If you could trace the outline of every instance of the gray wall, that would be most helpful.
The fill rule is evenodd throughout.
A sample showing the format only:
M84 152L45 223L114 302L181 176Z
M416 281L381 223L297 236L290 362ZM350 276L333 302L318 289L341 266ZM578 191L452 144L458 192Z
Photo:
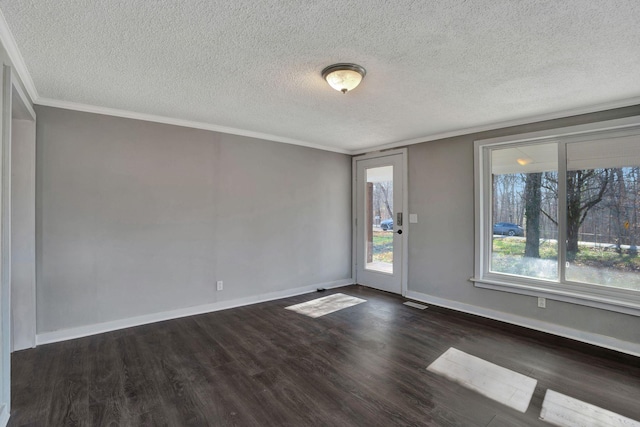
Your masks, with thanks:
M191 129L38 106L37 173L37 202L38 333L42 333L198 305L259 295L350 277L350 160L348 156L289 145ZM640 341L637 317L583 306L547 300L547 309L537 309L536 298L474 287L468 279L474 275L474 201L473 140L600 121L640 114L638 106L418 144L409 147L409 212L419 214L419 223L411 225L409 243L409 290L445 300L636 343ZM215 280L225 281L225 291L215 292Z
M43 333L171 310L258 295L351 278L350 181L351 160L349 156L297 146L180 127L46 107L37 107L37 182L36 205L37 231L37 331ZM224 291L215 291L216 280L224 280Z
M474 274L474 140L542 130L625 117L640 114L640 106L626 108L480 133L409 146L409 211L419 215L419 224L411 224L409 240L409 271L408 286L409 290L459 303L533 319L555 325L608 336L635 343L640 343L639 318L614 312L577 305L547 300L547 309L538 309L535 297L477 288L469 280Z

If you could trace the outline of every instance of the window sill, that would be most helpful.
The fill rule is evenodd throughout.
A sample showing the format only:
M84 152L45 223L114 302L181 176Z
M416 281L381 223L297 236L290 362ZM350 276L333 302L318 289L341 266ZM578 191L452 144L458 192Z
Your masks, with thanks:
M473 277L469 280L473 282L475 287L537 297L543 297L548 299L602 309L626 314L636 316L640 316L640 299L635 295L630 295L630 300L624 299L619 295L623 292L606 288L599 289L598 295L590 291L581 291L569 285L556 283L550 284L541 282L529 283L518 283L492 278L479 278Z

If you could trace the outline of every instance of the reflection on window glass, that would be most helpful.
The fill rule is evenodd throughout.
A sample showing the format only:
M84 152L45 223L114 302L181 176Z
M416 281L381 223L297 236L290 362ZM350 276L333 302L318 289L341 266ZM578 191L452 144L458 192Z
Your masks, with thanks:
M528 277L554 280L558 280L558 226L557 222L558 202L557 144L541 144L492 150L492 197L493 233L490 264L490 271Z
M640 308L640 255L637 248L640 243L640 125L584 132L562 131L557 136L509 141L499 140L476 141L476 158L478 167L476 194L481 210L476 236L480 250L476 252L476 280L507 290L510 286L530 290L534 295L543 290L601 306L602 298L606 298L606 307L625 312Z
M367 219L366 234L367 238L365 268L369 270L373 270L388 273L393 273L393 230L394 226L393 217L393 166L385 166L381 167L366 169L367 182L366 197L366 215Z
M640 290L640 261L637 248L640 232L640 141L619 138L604 145L601 141L567 144L567 257L566 280L620 288Z

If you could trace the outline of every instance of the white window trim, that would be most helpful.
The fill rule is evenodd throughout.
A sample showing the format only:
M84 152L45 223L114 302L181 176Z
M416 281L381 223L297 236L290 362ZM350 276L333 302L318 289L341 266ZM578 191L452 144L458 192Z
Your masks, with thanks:
M474 141L475 247L475 259L474 276L470 279L476 287L539 297L640 316L640 292L630 290L566 281L564 272L566 243L563 238L558 238L559 274L559 281L554 281L490 272L489 259L492 240L492 231L488 225L490 221L491 194L485 186L491 181L490 157L485 154L492 148L502 145L525 144L558 141L561 137L563 142L559 144L558 175L565 176L566 168L566 143L576 139L590 139L590 134L595 136L605 131L640 131L640 115L626 118L515 135ZM566 200L566 181L559 179L558 197L562 200ZM559 218L566 218L566 203L559 203ZM558 236L565 236L566 221L559 221Z

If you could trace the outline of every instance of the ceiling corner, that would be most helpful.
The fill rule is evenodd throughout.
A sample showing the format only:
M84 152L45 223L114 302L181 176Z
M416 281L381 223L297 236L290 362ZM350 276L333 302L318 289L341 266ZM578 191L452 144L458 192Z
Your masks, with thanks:
M2 11L0 9L0 41L7 53L17 74L28 93L33 103L36 103L39 97L38 93L32 78L27 68L22 55L19 49Z

